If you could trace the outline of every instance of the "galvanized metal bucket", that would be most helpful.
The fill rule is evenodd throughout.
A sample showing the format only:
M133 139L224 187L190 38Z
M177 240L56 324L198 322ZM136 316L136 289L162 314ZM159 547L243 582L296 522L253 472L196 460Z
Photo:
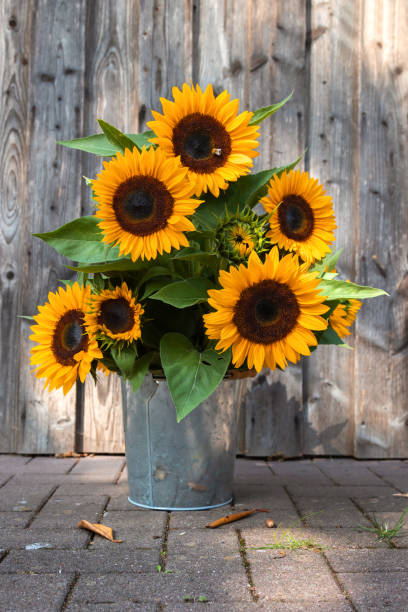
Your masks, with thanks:
M128 383L122 381L122 388L126 454L128 474L129 500L132 504L146 508L162 510L200 510L218 507L230 502L232 498L232 481L236 446L238 417L246 386L246 380L223 380L215 392L178 424L176 418L176 411L165 379L154 379L149 373L135 394Z

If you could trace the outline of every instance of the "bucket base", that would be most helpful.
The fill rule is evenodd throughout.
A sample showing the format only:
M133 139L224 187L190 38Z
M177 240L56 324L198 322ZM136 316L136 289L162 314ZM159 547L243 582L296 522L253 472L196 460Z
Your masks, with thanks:
M213 505L208 506L190 507L161 507L151 506L135 502L128 496L128 501L132 504L139 507L147 509L167 511L195 511L212 509L220 507L228 504L232 502L232 497L224 502Z

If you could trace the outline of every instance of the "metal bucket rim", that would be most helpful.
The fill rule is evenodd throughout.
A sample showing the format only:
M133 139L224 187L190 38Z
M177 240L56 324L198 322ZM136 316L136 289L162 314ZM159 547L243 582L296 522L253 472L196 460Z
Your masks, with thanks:
M232 502L232 497L224 502L213 505L206 506L192 507L166 507L152 506L135 502L128 496L128 501L134 505L146 509L166 511L196 511L212 509L220 507L228 504Z

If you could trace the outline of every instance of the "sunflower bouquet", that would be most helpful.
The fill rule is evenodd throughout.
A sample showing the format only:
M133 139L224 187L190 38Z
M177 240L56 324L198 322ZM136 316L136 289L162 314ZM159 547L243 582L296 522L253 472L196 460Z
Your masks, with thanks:
M85 178L97 206L94 215L79 218L53 231L36 235L77 264L69 267L78 277L52 293L34 318L31 363L36 366L36 377L44 377L50 390L61 386L65 395L79 378L83 383L89 373L96 381L99 374L118 373L137 390L147 373L166 379L180 420L212 393L224 377L267 368L283 370L322 344L347 346L344 342L363 300L386 292L337 279L335 267L340 253L331 251L336 227L332 201L318 180L295 168L300 158L289 165L250 173L258 144L260 123L284 105L288 100L251 112L238 112L239 100L231 100L227 90L216 96L210 84L205 90L184 84L182 90L173 87L173 101L161 98L163 113L152 111L154 120L147 124L151 131L127 135L100 119L103 133L60 143L105 158L101 171L95 179Z

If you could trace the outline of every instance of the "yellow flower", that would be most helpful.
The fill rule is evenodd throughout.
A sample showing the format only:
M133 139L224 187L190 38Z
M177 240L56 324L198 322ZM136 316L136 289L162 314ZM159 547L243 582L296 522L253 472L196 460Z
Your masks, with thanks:
M204 315L204 322L208 338L219 340L215 349L224 351L232 347L232 360L236 368L240 367L247 358L248 369L254 368L259 372L264 366L274 369L278 366L283 369L288 365L287 360L296 363L301 355L310 355L309 347L318 345L313 330L323 330L327 328L327 322L321 315L329 309L323 302L326 298L319 294L319 281L316 277L317 273L307 273L308 264L298 265L297 257L289 254L279 261L279 250L274 246L263 264L257 254L252 251L246 268L242 263L238 268L230 267L229 271L220 271L219 281L223 289L209 291L209 304L217 311Z
M358 312L363 302L351 298L348 304L339 304L330 315L329 320L329 324L339 336L341 338L351 334L348 328L354 323Z
M322 185L318 183L317 179L309 178L308 172L292 171L288 175L285 171L280 177L274 175L268 186L268 194L260 200L266 211L271 213L269 221L271 228L267 235L273 244L277 244L282 249L296 252L303 261L311 263L320 259L330 252L330 245L335 239L333 231L336 227L331 197L326 195Z
M98 225L103 233L103 243L119 245L120 255L130 254L133 262L140 258L149 260L156 258L158 253L170 252L172 247L177 248L190 245L183 232L192 231L196 228L186 216L192 215L201 202L191 198L193 190L186 178L187 171L180 166L178 159L165 157L163 152L152 147L147 151L144 147L141 153L135 147L132 152L128 149L109 162L104 162L104 168L95 180L91 181L97 203L96 216L102 220Z
M124 281L121 286L117 286L114 290L107 289L103 291L98 295L91 295L88 305L88 309L85 315L85 326L89 334L96 335L101 333L117 341L126 341L131 342L140 338L141 336L140 318L144 311L141 305L137 303L131 291Z
M38 344L31 349L31 364L37 365L36 378L46 378L46 385L51 390L62 386L64 395L69 391L76 381L78 376L83 383L90 370L92 361L103 357L96 340L86 332L84 325L84 314L85 306L90 294L90 286L83 287L74 282L73 287L60 288L57 293L49 293L48 298L49 302L38 308L39 314L33 317L37 324L31 327L33 335L29 338Z
M253 113L246 111L238 115L239 99L230 101L230 95L226 90L216 97L210 84L203 93L198 85L194 88L184 84L181 92L176 86L172 90L174 102L161 98L163 114L152 111L155 120L147 124L156 135L152 140L169 156L180 156L182 165L188 170L188 176L194 186L196 197L208 190L218 198L220 188L225 190L228 186L227 181L236 181L240 176L248 174L253 164L252 159L259 154L253 150L258 146L258 126L248 125Z

